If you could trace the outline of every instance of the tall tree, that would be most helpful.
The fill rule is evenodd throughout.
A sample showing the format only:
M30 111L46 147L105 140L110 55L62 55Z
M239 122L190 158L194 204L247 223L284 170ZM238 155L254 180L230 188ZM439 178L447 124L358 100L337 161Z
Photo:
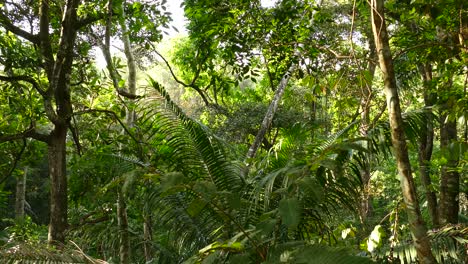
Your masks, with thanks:
M370 7L371 8L372 26L381 70L383 74L386 98L387 98L387 108L389 116L393 149L396 158L401 187L408 217L411 231L420 263L437 263L432 253L429 239L427 235L427 231L420 212L415 185L412 176L408 152L403 126L400 103L391 52L389 42L389 36L387 31L384 10L384 0L372 0Z
M73 61L77 34L78 30L89 23L88 19L80 18L77 13L80 0L70 0L59 4L48 0L43 0L32 5L37 8L38 16L31 19L39 24L39 28L31 28L30 32L21 28L21 24L27 21L28 17L18 17L18 6L14 5L9 5L0 12L0 24L3 29L3 34L11 33L27 41L38 50L38 58L30 58L38 61L37 65L46 78L40 78L40 75L24 75L16 68L12 76L2 76L2 80L11 82L20 81L29 83L41 97L45 114L53 129L48 133L39 132L35 125L35 120L31 120L31 127L19 133L0 137L0 142L28 137L45 142L48 146L48 160L51 191L50 196L50 218L48 239L50 243L61 244L65 242L65 231L67 227L67 189L66 166L66 143L67 131L71 127L70 122L73 113L70 93ZM20 14L25 14L24 10Z
M105 33L105 43L101 43L101 48L104 54L108 70L114 87L119 94L125 98L126 105L125 106L125 125L128 127L134 127L135 115L133 101L136 97L136 67L130 40L129 32L127 28L125 9L126 0L122 1L118 8L121 14L118 19L121 32L121 40L123 43L125 57L127 61L128 77L126 87L122 87L120 84L123 79L116 70L112 60L110 48L111 42L110 42L112 23L113 4L118 4L118 1L114 1L110 0L108 6L108 15ZM126 196L120 184L117 188L117 221L119 233L119 249L120 263L125 264L130 263L130 246L128 220ZM121 133L125 133L124 129Z
M158 9L165 1L148 4L140 1L129 3L125 1L96 1L92 2L77 0L53 1L47 0L35 1L26 0L9 2L2 1L0 15L0 35L2 43L7 43L3 48L0 63L4 66L0 81L12 84L21 83L21 91L26 92L33 98L38 98L22 112L25 117L21 119L22 123L18 124L10 123L10 127L5 134L0 134L0 143L25 138L32 138L46 143L48 147L48 159L50 182L50 209L49 242L59 244L65 243L65 231L67 227L67 162L67 134L70 129L75 145L80 146L78 135L71 122L77 109L91 112L88 105L78 104L79 96L87 96L83 89L76 89L89 81L89 53L93 43L88 36L91 25L99 25L98 21L106 18L106 6L111 6L110 12L113 18L119 18L124 10L132 15L129 25L134 38L139 39L141 46L161 39L160 25L166 26L169 20L167 12L162 12ZM118 25L119 19L111 19L112 26ZM127 92L118 90L119 94L130 94ZM11 85L1 88L6 91ZM108 32L116 32L111 27ZM13 113L16 109L7 109Z
M439 217L437 207L437 197L432 187L431 172L430 167L434 141L434 123L432 115L427 114L423 125L419 142L418 158L419 162L419 172L422 185L425 190L426 199L428 203L428 208L433 226L439 226ZM436 97L435 91L433 91L434 87L433 83L432 64L430 63L420 63L418 66L423 82L423 89L424 105L429 109L433 107L435 103Z

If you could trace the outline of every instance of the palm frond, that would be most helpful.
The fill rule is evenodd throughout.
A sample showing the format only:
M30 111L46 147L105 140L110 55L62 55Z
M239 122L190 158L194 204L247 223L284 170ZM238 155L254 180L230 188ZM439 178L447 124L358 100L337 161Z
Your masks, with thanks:
M343 209L354 210L361 184L360 179L360 171L363 163L362 159L368 151L363 145L364 138L348 138L344 136L354 124L348 127L327 139L321 144L316 143L313 151L300 152L302 157L295 159L291 149L277 149L278 152L284 150L290 158L285 165L264 175L247 179L252 189L246 191L246 199L251 201L248 214L257 223L262 222L275 225L280 229L285 227L280 221L272 222L268 215L278 216L284 221L286 216L301 219L297 227L290 230L286 229L281 235L275 234L274 236L285 241L293 239L303 239L320 234L326 235L327 231L327 219L333 211L338 211ZM300 202L295 210L286 213L278 210L278 206L289 199L295 199ZM277 157L281 159L283 154L278 153ZM272 230L266 235L273 236ZM299 218L292 215L300 215Z
M168 157L173 163L174 169L184 172L186 176L191 177L193 179L202 177L212 182L221 190L231 189L235 186L240 186L242 182L239 172L240 168L236 167L233 163L226 159L226 154L222 142L210 132L208 128L200 123L188 117L171 99L165 89L154 80L150 80L150 84L162 97L153 98L146 102L145 112L153 117L147 120L146 124L141 126L152 125L146 129L154 137L150 138L153 146L163 145L171 150L167 153Z
M229 159L225 143L214 135L207 127L189 117L173 102L163 87L153 80L150 80L150 85L157 93L143 102L142 107L139 111L142 118L137 125L144 135L143 141L151 154L150 160L155 161L156 165L161 164L161 175L158 184L145 199L150 204L153 215L157 217L158 229L166 230L163 236L169 238L163 243L158 243L158 247L162 250L173 250L171 259L186 259L199 249L229 233L233 219L229 211L229 202L241 189L244 182L240 175L241 168Z

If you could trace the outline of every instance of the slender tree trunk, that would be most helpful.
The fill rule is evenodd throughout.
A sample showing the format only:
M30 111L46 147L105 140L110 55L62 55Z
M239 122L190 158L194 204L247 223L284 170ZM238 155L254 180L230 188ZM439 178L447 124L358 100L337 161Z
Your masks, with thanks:
M128 222L127 209L125 199L120 187L118 191L117 204L117 216L120 238L120 245L119 249L120 261L121 264L126 264L130 263L130 247L128 227Z
M296 68L296 64L293 62L287 71L283 76L277 88L273 99L262 122L261 126L254 141L250 147L247 154L246 158L247 162L254 157L255 157L256 153L266 134L270 128L275 114L290 78ZM248 173L248 168L246 174Z
M419 166L419 170L422 186L424 187L426 199L428 203L428 210L433 226L439 226L439 220L437 208L437 198L432 186L430 167L433 148L434 132L432 114L427 114L424 123L419 144L418 154ZM428 108L433 106L435 102L435 94L432 90L432 65L428 63L424 65L422 63L418 66L423 80L424 96L425 107Z
M145 261L149 263L152 259L152 252L150 242L152 241L152 237L151 216L149 215L145 215L147 216L144 216L143 230L144 240L144 247Z
M389 41L384 14L384 0L371 0L371 8L372 26L381 69L383 74L391 132L391 138L400 178L400 182L402 190L410 227L419 261L419 263L427 264L432 263L437 263L432 253L426 227L422 219L417 198L417 194L412 176L411 169L405 137L403 129L403 123L392 58L390 50Z
M136 67L126 22L126 13L123 11L119 21L122 32L122 41L124 45L124 53L127 60L128 77L127 80L128 85L127 90L130 97L126 99L126 124L129 128L134 126L136 117L134 102L134 100L136 93ZM127 206L126 208L125 196L123 193L119 193L118 202L120 205L120 213L118 213L119 225L120 233L121 231L120 250L121 264L125 264L130 263L130 245L128 225ZM125 1L122 1L122 10L125 10Z
M360 105L361 111L361 120L359 128L359 131L362 137L367 137L370 126L370 110L373 92L372 87L376 66L375 62L377 59L377 55L376 51L375 42L372 35L372 32L366 32L366 38L367 36L370 51L369 60L367 70L370 78L368 79L364 76L365 85L363 85L361 95ZM365 221L372 213L372 204L370 198L369 189L369 185L371 176L370 169L370 155L368 155L365 164L364 168L361 170L360 174L363 185L364 192L361 198L360 209L360 214L361 222L365 223Z
M70 86L70 79L74 54L74 47L77 31L77 11L80 0L67 0L63 10L63 18L61 22L61 33L58 48L55 59L51 52L52 50L51 40L48 32L49 22L48 14L41 15L41 37L43 40L41 47L44 53L45 65L49 82L49 88L44 97L45 106L48 117L55 126L49 136L48 143L48 153L49 173L51 190L50 211L50 219L48 239L50 244L56 244L60 249L65 242L65 232L68 226L67 212L68 208L66 164L66 138L72 114L73 114L71 101ZM49 2L45 0L41 2L41 8L48 9ZM51 110L53 104L51 98L54 98L56 107L55 113Z
M15 219L19 221L23 221L25 214L25 205L26 185L26 181L29 168L26 166L23 173L17 177L16 189L15 202Z
M106 62L109 73L114 87L120 96L125 97L126 117L126 125L129 127L133 127L135 122L136 116L134 108L134 100L136 97L136 66L126 23L125 6L126 1L125 0L121 2L121 7L122 13L119 19L119 24L121 29L122 35L121 39L124 45L124 51L127 61L128 76L127 83L127 87L120 87L119 85L121 78L120 74L116 70L112 62L112 56L110 52L110 40L112 23L113 5L114 1L110 0L108 6L108 16L106 25L105 38L101 46ZM122 190L122 186L118 186L117 207L117 219L120 239L119 242L119 246L120 264L126 264L130 263L130 245L128 225L127 204L126 206L125 195ZM145 248L145 256L146 254L146 246Z

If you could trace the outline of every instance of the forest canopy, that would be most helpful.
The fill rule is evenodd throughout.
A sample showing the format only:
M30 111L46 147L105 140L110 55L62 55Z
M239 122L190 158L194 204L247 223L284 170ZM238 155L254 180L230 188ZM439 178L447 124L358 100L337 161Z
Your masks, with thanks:
M173 28L175 17L167 0L0 0L0 263L420 263L468 263L468 5L464 0L406 1L387 0L353 1L305 0L250 1L240 0L182 0L181 4L187 28Z

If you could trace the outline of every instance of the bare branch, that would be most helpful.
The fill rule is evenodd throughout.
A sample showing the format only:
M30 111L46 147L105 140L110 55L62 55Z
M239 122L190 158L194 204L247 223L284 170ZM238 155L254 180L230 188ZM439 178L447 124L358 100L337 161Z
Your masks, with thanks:
M106 211L95 211L84 215L79 219L79 223L69 226L68 230L66 231L69 232L78 229L86 225L92 224L96 224L102 222L110 220L109 215L110 213ZM99 215L102 214L101 216L95 218L91 218L94 216Z
M424 43L415 45L410 47L395 54L393 58L395 60L401 56L402 56L412 50L418 49L421 48L427 48L440 46L443 47L450 49L459 48L463 50L468 51L468 49L458 44L453 44L438 42L427 42L429 43Z
M117 89L118 94L129 99L133 99L132 100L143 98L145 96L139 96L135 94L133 94L124 89L120 88Z
M371 127L375 127L378 121L381 117L387 108L387 105L384 103L380 108L380 110L378 114L376 115L371 123L372 124Z
M195 82L195 78L194 80L192 80L191 84L187 84L182 81L178 79L173 70L170 64L165 58L162 54L161 54L155 49L154 48L154 52L164 61L170 72L174 80L178 83L185 87L189 87Z

